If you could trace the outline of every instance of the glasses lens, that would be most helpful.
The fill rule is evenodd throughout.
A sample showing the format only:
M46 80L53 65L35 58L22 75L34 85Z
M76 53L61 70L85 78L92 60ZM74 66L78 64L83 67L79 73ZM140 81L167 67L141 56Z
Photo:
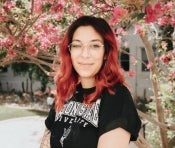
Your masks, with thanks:
M96 42L98 41L94 42L90 42L89 45L89 49L96 50L100 50L101 48L102 46L103 48L103 44L100 42Z
M76 54L80 54L84 49L84 47L86 47L89 53L90 52L91 54L95 54L100 50L101 50L104 45L99 41L93 41L89 42L86 46L82 44L82 43L77 41L73 41L69 46L69 49L71 53Z
M82 49L82 44L79 42L72 42L69 46L70 51L73 52L81 51Z

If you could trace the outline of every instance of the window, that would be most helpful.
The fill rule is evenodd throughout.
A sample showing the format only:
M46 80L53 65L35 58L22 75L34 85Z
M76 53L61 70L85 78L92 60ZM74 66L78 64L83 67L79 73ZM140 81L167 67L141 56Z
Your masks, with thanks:
M121 67L126 71L129 71L129 62L130 64L129 57L129 48L123 48L121 53L120 56Z
M144 47L141 47L141 52L142 64L142 68L141 66L143 72L144 71L149 71L149 68L148 70L146 66L148 63L148 61L145 49Z
M4 73L7 72L7 66L5 67L0 67L0 73Z

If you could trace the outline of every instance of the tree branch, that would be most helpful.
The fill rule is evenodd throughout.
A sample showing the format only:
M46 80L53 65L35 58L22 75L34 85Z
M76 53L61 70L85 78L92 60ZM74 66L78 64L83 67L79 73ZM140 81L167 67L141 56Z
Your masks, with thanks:
M142 112L139 110L137 110L138 113L141 118L142 116L142 118L147 120L154 124L155 125L159 126L161 128L166 130L175 131L175 125L168 125L160 122L156 120L149 115L147 115L147 114Z

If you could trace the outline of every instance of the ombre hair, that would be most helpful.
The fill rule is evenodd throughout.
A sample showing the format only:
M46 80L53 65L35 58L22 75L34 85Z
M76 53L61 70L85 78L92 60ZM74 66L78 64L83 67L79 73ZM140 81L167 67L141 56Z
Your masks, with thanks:
M123 71L120 67L119 61L118 59L119 53L115 35L113 31L110 27L109 25L104 19L91 16L82 16L73 22L68 29L64 37L59 51L61 63L59 69L55 78L56 86L57 86L55 100L55 109L56 111L60 110L63 106L65 102L69 100L75 91L77 86L80 83L78 74L77 74L72 65L70 54L68 49L68 45L72 42L73 35L77 28L81 26L90 26L94 28L99 34L103 38L105 51L105 56L104 54L105 59L102 67L96 75L95 78L95 82L96 88L94 92L92 94L85 96L84 101L85 104L91 105L95 100L99 98L102 92L105 88L110 92L108 93L114 93L113 86L118 83L125 84L124 79L122 71Z

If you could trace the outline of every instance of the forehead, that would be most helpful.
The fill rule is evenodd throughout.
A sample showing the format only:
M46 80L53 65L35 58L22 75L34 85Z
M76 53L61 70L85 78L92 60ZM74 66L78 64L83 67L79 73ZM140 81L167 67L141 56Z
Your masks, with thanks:
M78 40L82 42L86 42L90 41L95 40L103 41L103 39L101 35L91 26L82 26L78 27L75 31L73 35L73 40Z

